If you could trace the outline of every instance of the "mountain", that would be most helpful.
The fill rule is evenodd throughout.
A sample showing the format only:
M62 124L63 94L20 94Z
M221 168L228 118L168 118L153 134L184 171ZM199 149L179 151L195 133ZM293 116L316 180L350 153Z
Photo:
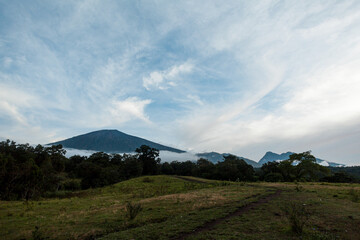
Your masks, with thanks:
M262 157L258 163L262 166L264 164L268 162L271 162L279 160L286 160L290 158L288 157L294 153L292 152L288 152L280 154L274 153L270 151L267 151L263 157Z
M159 150L164 150L172 152L181 153L186 152L181 150L162 145L148 140L126 134L117 130L99 130L67 139L49 144L49 145L53 145L60 144L64 146L62 147L84 150L100 151L110 153L118 153L133 152L142 145L146 145Z
M215 163L223 161L225 156L231 155L228 153L222 153L222 154L215 152L206 152L204 153L197 153L196 156L209 160L211 162ZM243 157L238 157L243 160L248 164L256 168L262 167L261 166L261 165L254 161Z
M268 162L280 161L289 159L289 156L293 154L293 152L288 152L280 154L275 153L268 151L270 152L266 152L266 154L262 157L258 163L259 163L261 167L264 164ZM336 167L341 167L346 165L342 164L331 162L317 158L316 157L316 162L321 165L325 166Z

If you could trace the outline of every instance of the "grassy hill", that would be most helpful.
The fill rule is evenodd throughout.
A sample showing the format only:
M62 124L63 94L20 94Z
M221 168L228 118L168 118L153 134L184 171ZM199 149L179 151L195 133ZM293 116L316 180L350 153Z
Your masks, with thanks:
M33 237L53 239L211 239L237 239L299 239L298 235L292 232L287 209L291 207L290 203L304 208L308 214L304 228L303 239L360 239L358 228L360 224L360 185L352 184L331 184L309 183L305 184L281 183L251 183L214 181L190 177L164 176L146 176L126 181L107 187L76 192L65 198L44 199L37 201L26 202L22 201L0 201L0 235L5 239L29 239ZM134 219L127 217L129 210L129 202L132 207L139 203L142 209Z

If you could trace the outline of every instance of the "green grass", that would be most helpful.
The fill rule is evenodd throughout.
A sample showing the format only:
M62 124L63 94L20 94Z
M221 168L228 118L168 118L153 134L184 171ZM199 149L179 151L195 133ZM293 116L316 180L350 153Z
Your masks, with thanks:
M260 185L270 186L274 186L285 189L279 198L275 198L271 201L249 211L238 217L231 218L230 220L218 225L210 231L189 237L188 239L242 239L246 240L269 239L350 239L360 239L360 233L359 229L360 223L360 204L352 201L348 193L349 189L360 189L359 185L337 184L301 184L303 191L296 191L296 184L272 184L264 183ZM305 225L303 234L301 236L291 231L291 225L287 218L283 208L291 202L303 204L310 215ZM335 193L342 197L334 197Z
M20 201L1 201L0 214L0 235L7 239L17 239L24 238L29 239L36 226L43 235L52 239L84 239L90 236L99 236L116 231L164 221L170 216L174 216L197 209L216 206L224 202L231 201L234 197L230 190L223 193L222 181L197 180L205 183L192 182L168 176L152 176L136 178L103 188L75 192L71 198L55 199L45 199L27 203ZM125 206L128 201L142 204L143 210L132 222L126 220Z
M283 204L295 200L305 204L311 215L304 229L302 239L360 239L358 228L360 224L360 203L356 201L356 197L360 190L360 185L346 184L338 184L300 183L301 188L296 189L297 184L281 183L233 183L207 180L189 177L178 178L171 176L145 176L116 184L111 186L72 193L72 197L59 199L44 199L27 203L20 201L0 201L0 235L2 239L31 239L33 231L38 227L37 234L51 239L173 239L204 225L211 220L223 217L241 207L263 196L273 193L277 189L284 189L280 196L241 215L220 223L208 231L189 236L188 239L299 239L299 236L291 232L291 228L282 209ZM132 221L127 217L126 208L127 202L134 204L140 204L142 209Z

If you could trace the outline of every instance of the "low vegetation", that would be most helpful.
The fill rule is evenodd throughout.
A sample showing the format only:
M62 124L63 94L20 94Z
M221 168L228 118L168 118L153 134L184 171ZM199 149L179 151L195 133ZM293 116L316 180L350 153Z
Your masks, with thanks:
M126 207L126 216L128 219L129 220L133 220L142 210L141 204L140 203L136 203L134 204L130 202L127 202L125 209Z
M308 210L305 203L303 203L296 201L291 201L286 203L282 206L282 209L285 216L289 222L292 231L297 234L300 235L304 232L303 231L305 225L308 221L311 214Z
M39 239L226 239L299 239L299 235L303 239L359 239L360 203L353 201L352 192L360 191L360 184L304 183L262 183L226 182L187 177L180 177L159 175L136 178L113 185L101 188L77 191L71 197L63 198L41 199L34 201L0 201L0 235L7 239L30 239L35 236ZM263 197L273 195L278 189L282 190L281 194L271 197L267 203L256 204L237 215L231 215L252 203L260 202ZM212 221L218 222L209 228L206 227ZM205 227L205 231L197 232L196 228ZM303 189L300 191L295 190L298 185ZM223 222L218 220L230 215Z
M66 197L76 190L102 187L144 175L155 175L159 174L189 176L199 177L216 180L245 181L289 182L296 181L356 182L356 179L343 172L332 174L329 169L315 163L315 157L308 152L291 155L289 160L278 162L269 162L256 171L242 159L232 155L225 156L223 161L215 164L205 159L200 159L196 162L187 161L181 162L161 163L158 150L144 145L137 149L135 154L114 154L110 155L102 152L95 153L88 157L76 155L69 158L65 157L65 151L60 144L49 147L44 147L40 145L33 147L28 144L20 144L7 140L0 143L0 199L6 200L35 199L42 197Z
M260 169L254 169L243 161L232 155L225 158L223 162L214 164L202 158L195 162L174 162L161 164L157 150L144 146L138 149L136 155L95 153L89 157L75 156L67 159L61 146L44 147L40 146L18 145L12 141L0 142L0 236L5 239L175 239L360 239L358 228L360 224L360 185L355 183L353 178L343 172L331 173L329 169L316 164L312 155L308 152L292 155L289 160L278 163L267 163ZM342 183L344 179L350 179L349 183Z

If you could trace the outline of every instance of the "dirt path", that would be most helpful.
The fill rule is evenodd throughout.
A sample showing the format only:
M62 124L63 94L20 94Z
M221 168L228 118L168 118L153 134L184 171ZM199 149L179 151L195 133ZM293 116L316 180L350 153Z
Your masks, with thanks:
M206 183L208 182L198 180L185 177L181 176L174 176L172 177L176 178L190 182L199 183Z
M279 196L281 194L282 190L277 190L275 193L271 194L260 199L258 201L252 202L247 205L241 207L236 210L236 211L229 214L223 217L216 219L213 220L207 223L206 224L195 229L191 232L187 233L185 233L176 238L173 239L176 240L183 240L190 236L191 236L195 235L199 233L208 231L215 227L216 225L220 224L229 219L233 217L239 216L257 207L262 204L264 204Z

